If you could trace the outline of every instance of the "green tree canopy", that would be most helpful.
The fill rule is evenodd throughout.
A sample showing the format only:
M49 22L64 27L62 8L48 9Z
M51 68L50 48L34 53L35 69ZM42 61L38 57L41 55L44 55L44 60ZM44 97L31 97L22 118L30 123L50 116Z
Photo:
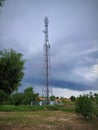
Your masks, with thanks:
M50 98L51 101L54 101L56 97L53 95L51 95Z
M10 103L16 105L21 105L24 99L24 97L23 93L15 93L11 95L10 99Z
M13 93L10 98L10 103L16 105L22 105L22 104L26 105L30 105L32 103L30 102L34 102L38 101L39 97L39 94L38 93L34 93L33 88L34 87L28 87L24 89L23 93Z
M34 94L33 87L26 87L28 88L24 89L24 93L25 95L29 95L29 96Z
M4 103L8 97L8 95L2 90L0 90L0 105Z
M30 104L32 100L33 101L37 101L38 99L39 94L38 93L34 93L33 87L29 87L25 89L24 90L24 99L23 104Z
M2 6L2 2L6 0L0 0L0 6Z
M24 72L23 72L25 60L22 59L22 54L20 53L18 53L12 49L8 50L1 50L0 53L0 90L2 90L7 93L11 94L13 91L17 89L20 84L21 81L24 75Z
M71 101L75 102L76 101L76 97L74 96L72 96L70 97Z

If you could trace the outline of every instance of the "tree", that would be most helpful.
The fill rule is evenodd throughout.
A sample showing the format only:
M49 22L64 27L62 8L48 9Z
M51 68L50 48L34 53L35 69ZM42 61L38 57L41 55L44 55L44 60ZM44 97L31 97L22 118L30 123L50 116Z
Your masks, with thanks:
M0 105L4 103L7 99L8 95L2 90L0 90Z
M94 95L95 103L98 104L98 94L96 93L94 93Z
M83 95L81 95L77 98L76 103L76 113L81 114L83 116L85 117L83 118L87 118L88 116L88 118L92 117L93 111L93 106L92 101L89 95L88 94L86 95L81 96Z
M26 105L30 105L32 100L33 102L38 100L39 94L38 93L34 93L33 88L34 87L29 87L23 90L25 91L21 93L19 92L17 92L11 95L9 99L10 104L17 105L24 105L22 104Z
M14 105L18 105L22 104L23 100L24 100L24 96L23 93L14 93L16 94L12 94L10 98L10 103Z
M0 0L0 6L2 6L2 2L6 0Z
M38 99L39 94L38 93L34 93L33 88L34 87L29 87L25 89L24 92L24 97L23 104L30 104L32 100L33 101L37 101Z
M19 105L23 103L22 102L24 98L23 93L14 93L16 94L12 94L10 98L10 103L15 105Z
M50 98L51 101L55 101L55 96L53 95L51 95Z
M8 50L1 50L0 53L0 90L2 90L7 93L10 94L15 90L17 89L20 84L21 81L23 77L24 73L23 71L24 67L25 60L22 59L22 54L20 53L18 53L12 49Z
M72 102L75 102L76 101L76 97L75 96L71 96L70 98Z
M34 87L26 87L28 88L24 89L24 95L29 96L31 96L31 98L34 93L33 88Z

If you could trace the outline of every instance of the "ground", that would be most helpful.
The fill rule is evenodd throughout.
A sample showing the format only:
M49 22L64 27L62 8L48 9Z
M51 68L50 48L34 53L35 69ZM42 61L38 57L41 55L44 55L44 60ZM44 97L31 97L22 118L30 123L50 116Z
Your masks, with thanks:
M37 111L29 112L31 111L17 112L0 112L0 130L98 130L98 119L94 118L93 120L86 120L83 118L77 115L73 112L68 113L70 112L56 111L51 111L46 110L42 111Z

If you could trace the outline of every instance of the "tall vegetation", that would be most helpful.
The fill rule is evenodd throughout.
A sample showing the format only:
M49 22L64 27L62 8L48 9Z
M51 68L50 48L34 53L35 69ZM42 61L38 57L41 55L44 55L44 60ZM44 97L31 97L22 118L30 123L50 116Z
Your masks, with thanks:
M76 103L76 110L75 108L76 112L77 113L81 115L85 118L92 118L92 115L96 115L94 116L98 117L98 94L95 93L94 95L92 93L88 94L80 95L77 99L75 105Z
M51 95L50 98L51 101L55 101L55 98L57 98L53 95Z
M70 98L72 102L75 102L76 101L76 97L75 96L71 96Z
M30 104L33 100L33 102L38 100L38 95L40 94L34 93L33 88L34 87L29 87L25 89L24 92L24 97L23 104Z
M24 72L23 72L25 60L22 59L22 54L20 53L18 53L12 49L8 50L0 50L0 90L4 91L5 93L10 94L15 90L17 89L20 84L21 81L24 75Z
M98 94L96 92L94 95L94 113L96 116L97 118L98 116Z
M10 103L14 105L30 105L32 101L33 102L34 102L38 100L39 98L39 94L38 93L34 93L33 88L34 87L26 87L28 88L24 89L23 93L15 93L11 95L10 99Z
M7 94L2 90L0 90L0 104L3 104L6 100L8 96L8 94Z
M2 2L6 0L0 0L0 6L2 6Z

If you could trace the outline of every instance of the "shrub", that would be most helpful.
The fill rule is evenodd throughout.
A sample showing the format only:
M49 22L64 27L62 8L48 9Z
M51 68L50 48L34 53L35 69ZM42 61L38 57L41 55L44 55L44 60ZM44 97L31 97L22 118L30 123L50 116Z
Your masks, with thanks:
M11 94L10 100L11 104L15 105L19 105L23 103L22 102L24 98L24 97L23 93L16 93L12 95Z
M94 95L94 113L96 116L97 118L98 116L98 94L96 92Z
M75 108L76 112L76 113L80 114L85 118L91 118L93 113L93 106L91 98L90 99L89 95L85 95L81 96L81 95L77 98L76 103L76 110Z

